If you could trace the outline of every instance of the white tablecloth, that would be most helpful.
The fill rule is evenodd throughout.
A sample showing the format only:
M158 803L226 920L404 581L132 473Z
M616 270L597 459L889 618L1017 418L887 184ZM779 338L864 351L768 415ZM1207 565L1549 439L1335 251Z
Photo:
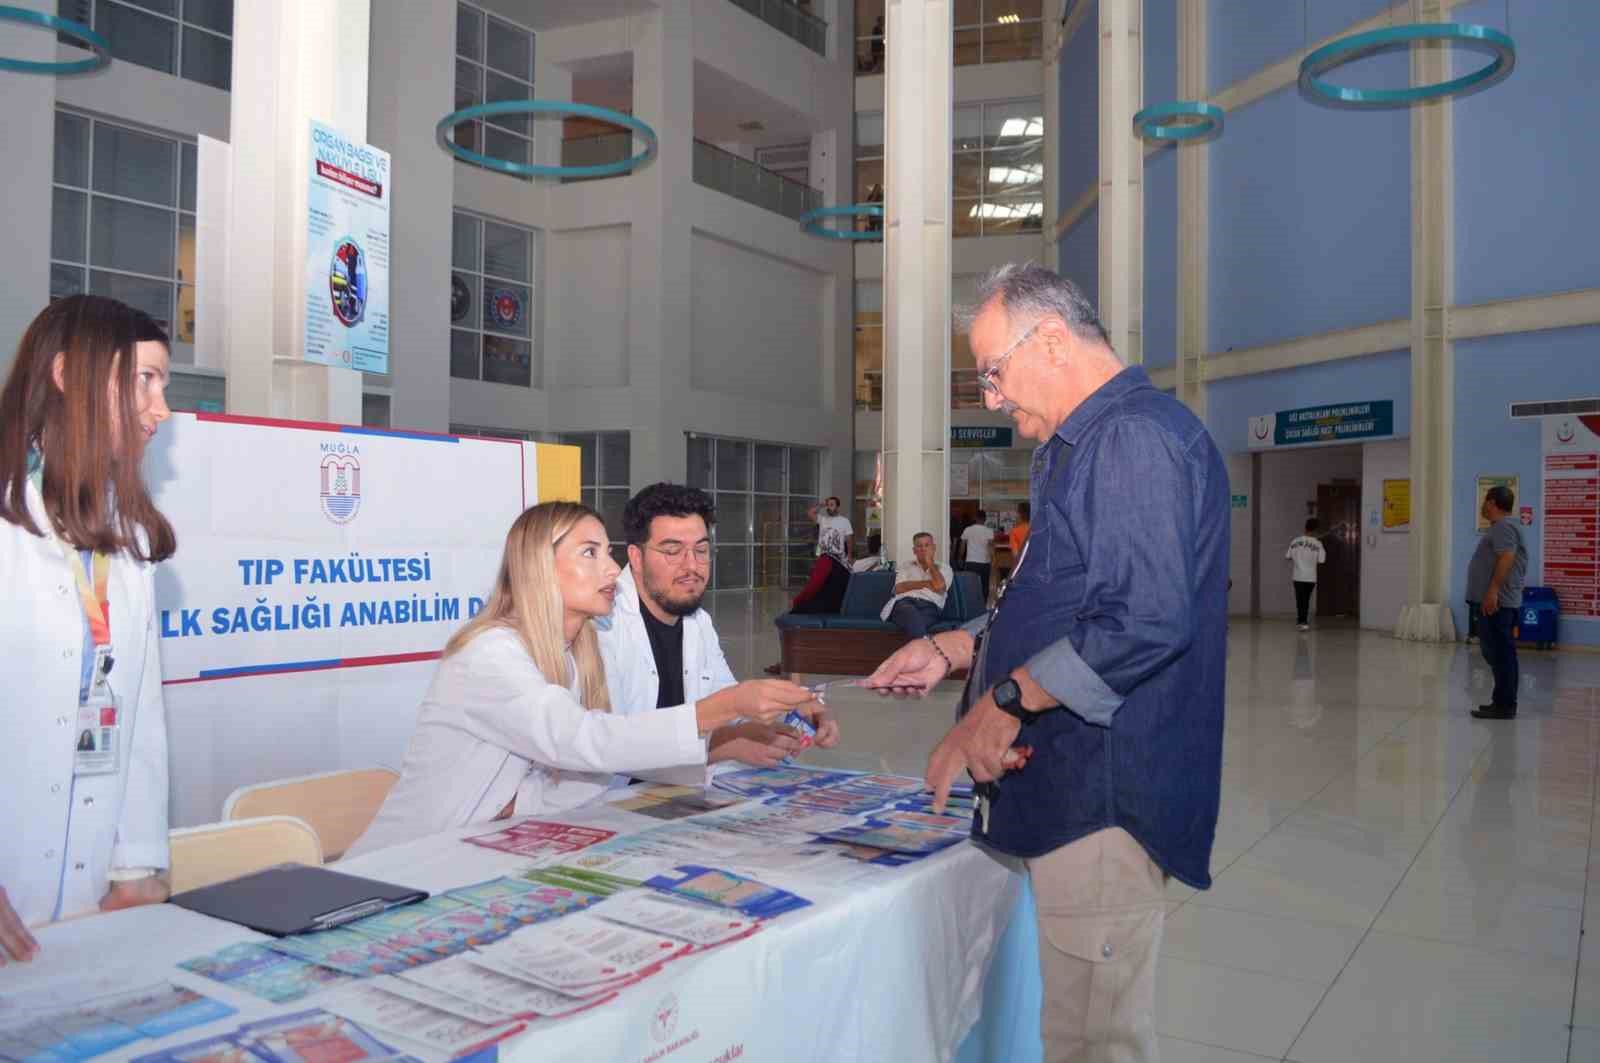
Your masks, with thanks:
M948 1061L977 1016L988 959L1016 904L1021 876L968 842L915 864L847 881L822 882L803 873L768 872L763 879L813 900L813 906L781 917L748 939L676 962L596 1009L563 1020L534 1022L526 1032L497 1046L501 1060L723 1063L734 1060L855 1061ZM261 935L174 907L158 905L51 926L37 932L43 951L34 964L0 966L0 1022L14 994L80 982L91 975L109 991L169 979L239 1008L239 1015L157 1041L142 1041L101 1059L124 1059L229 1031L245 1021L319 1005L319 997L279 1007L175 967L176 963ZM459 838L484 831L481 825L368 854L336 865L341 870L436 892L519 871L528 860L461 842ZM628 832L647 830L660 822L603 805L552 818Z

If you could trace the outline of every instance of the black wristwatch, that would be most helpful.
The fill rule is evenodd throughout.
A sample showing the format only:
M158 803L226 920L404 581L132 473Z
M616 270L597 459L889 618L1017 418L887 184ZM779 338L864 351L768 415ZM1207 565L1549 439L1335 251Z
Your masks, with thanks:
M1014 679L1008 677L993 688L992 695L995 704L1004 712L1025 724L1031 723L1036 716L1022 705L1020 685Z

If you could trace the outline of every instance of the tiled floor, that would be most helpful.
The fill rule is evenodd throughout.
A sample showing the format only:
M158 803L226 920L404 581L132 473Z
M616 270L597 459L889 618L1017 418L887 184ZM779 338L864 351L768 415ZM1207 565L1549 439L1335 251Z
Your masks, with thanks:
M1158 986L1158 1024L1165 1063L1468 1061L1547 1063L1600 1061L1600 949L1581 933L1600 926L1600 888L1593 907L1586 905L1591 882L1600 887L1600 862L1592 854L1600 725L1600 654L1524 652L1520 718L1513 722L1478 722L1466 714L1488 696L1488 674L1475 649L1401 643L1374 632L1328 629L1301 634L1283 622L1240 623L1231 628L1223 795L1209 892L1173 885ZM949 725L957 690L950 684L923 702L882 701L850 690L832 697L846 736L832 763L920 774L929 750ZM734 671L747 678L778 656L770 620L782 597L721 592L711 604Z

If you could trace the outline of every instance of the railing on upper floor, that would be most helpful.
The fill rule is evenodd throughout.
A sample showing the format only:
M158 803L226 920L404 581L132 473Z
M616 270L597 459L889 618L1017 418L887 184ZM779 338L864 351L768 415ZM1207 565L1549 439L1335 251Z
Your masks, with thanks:
M809 4L802 5L794 0L731 0L735 5L756 16L786 35L798 41L819 55L826 55L827 22L808 11Z
M821 191L764 168L751 161L721 149L707 142L696 140L694 144L693 179L695 183L726 193L751 204L797 220L805 213L821 205Z
M950 405L953 410L985 409L982 392L977 383L977 370L969 368L951 369ZM883 406L883 370L863 370L857 375L855 406L856 410L881 410Z
M600 165L622 161L630 157L633 150L632 133L628 132L599 134L563 140L561 165L568 167ZM563 177L562 183L602 179L604 177ZM626 176L624 174L608 176Z

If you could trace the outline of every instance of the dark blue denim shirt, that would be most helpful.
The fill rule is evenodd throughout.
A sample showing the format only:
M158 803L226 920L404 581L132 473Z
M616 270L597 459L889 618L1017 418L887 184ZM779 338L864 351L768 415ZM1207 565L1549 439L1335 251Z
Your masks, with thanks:
M998 849L1022 857L1039 856L1101 829L1120 826L1137 839L1164 870L1196 888L1210 887L1209 862L1220 798L1226 646L1230 500L1224 461L1201 422L1175 399L1156 390L1142 368L1125 369L1086 399L1034 454L1031 479L1032 525L1025 550L1001 601L993 612L968 627L985 630L971 689L973 698L1021 665L1066 708L1042 714L1025 725L1017 741L1034 747L1026 768L1003 776L992 798L988 832L975 823L975 837Z

